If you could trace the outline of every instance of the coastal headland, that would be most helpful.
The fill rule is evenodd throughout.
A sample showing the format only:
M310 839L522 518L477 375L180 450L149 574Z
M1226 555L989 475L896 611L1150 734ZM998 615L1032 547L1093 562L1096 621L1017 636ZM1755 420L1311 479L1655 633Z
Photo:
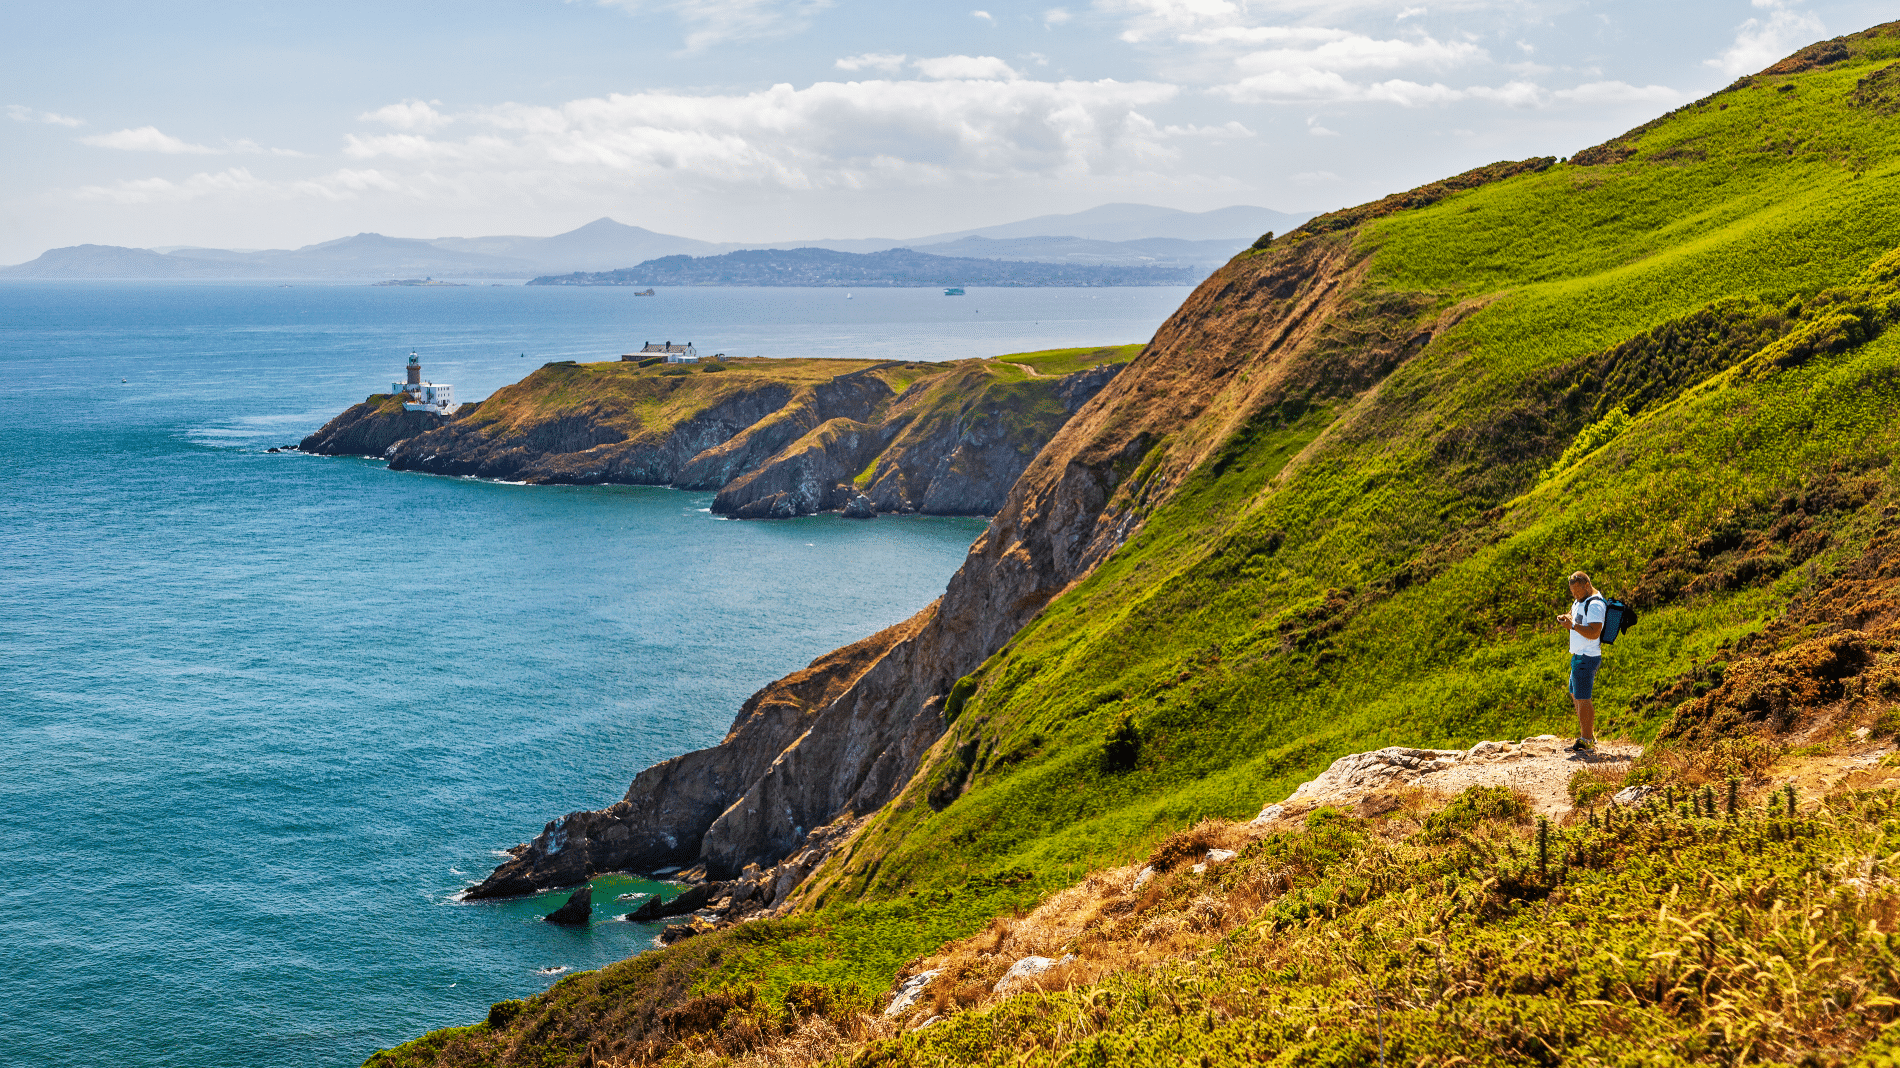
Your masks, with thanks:
M848 509L854 514L993 515L1011 486L1041 447L1141 349L1131 346L1048 351L952 362L742 358L674 364L552 362L480 402L461 405L448 419L404 410L399 395L378 394L350 408L302 441L305 453L386 457L392 469L546 484L636 484L718 491L712 511L742 518L782 518Z
M1263 237L1200 285L1134 360L1070 417L1026 467L940 599L910 620L828 655L754 695L722 744L642 770L620 802L553 820L471 893L500 895L574 884L619 865L680 864L704 896L656 949L371 1057L370 1065L1142 1065L1889 1064L1900 1050L1900 886L1889 872L1900 844L1900 330L1900 22L1812 45L1718 92L1574 155L1500 161ZM1564 576L1580 568L1640 609L1642 621L1610 647L1596 695L1601 753L1560 748L1577 723L1565 689Z

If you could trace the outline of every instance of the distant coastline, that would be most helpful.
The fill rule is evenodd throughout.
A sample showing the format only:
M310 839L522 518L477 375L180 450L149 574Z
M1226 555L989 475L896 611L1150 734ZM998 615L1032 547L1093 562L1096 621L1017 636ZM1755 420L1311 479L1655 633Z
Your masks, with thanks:
M904 248L857 254L814 247L786 250L747 250L706 257L679 255L657 258L626 269L539 276L526 283L532 286L781 286L804 287L1020 287L1175 286L1196 284L1210 272L1206 265L1123 265L1022 261L939 256Z

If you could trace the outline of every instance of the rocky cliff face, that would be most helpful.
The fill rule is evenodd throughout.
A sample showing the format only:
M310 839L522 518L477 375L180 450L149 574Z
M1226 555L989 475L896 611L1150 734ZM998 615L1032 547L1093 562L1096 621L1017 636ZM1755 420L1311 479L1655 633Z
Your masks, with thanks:
M670 485L695 490L720 490L712 510L741 518L785 518L839 509L859 496L858 511L992 515L1030 458L1121 366L1113 361L1062 376L1040 376L1018 365L977 359L946 364L757 360L694 368L639 368L629 364L550 364L478 405L465 405L452 420L402 411L399 397L375 397L348 410L302 443L305 452L386 457L392 469L541 483Z
M1058 377L1021 377L1013 366L974 361L912 385L872 424L856 418L829 420L784 449L765 464L727 484L713 504L713 511L745 518L784 517L838 509L861 492L877 512L949 515L993 515L1029 462L1065 422L1118 373L1124 364L1106 364Z
M446 421L432 413L404 411L400 397L395 395L373 395L363 402L350 407L303 440L299 446L300 451L318 454L381 457L397 443L442 427ZM459 418L473 411L478 405L466 404L459 407L453 418Z
M943 730L942 701L956 680L975 669L1062 590L1106 557L1248 414L1326 381L1341 389L1370 379L1428 341L1435 329L1366 331L1349 349L1333 345L1327 325L1356 312L1350 297L1363 263L1347 235L1317 237L1233 262L1198 288L1137 359L1095 392L1078 380L1071 395L1092 394L1027 466L939 602L905 624L833 654L753 697L721 746L677 758L640 773L621 804L556 820L473 892L480 897L572 883L592 872L696 860L714 877L729 877L749 863L771 864L801 841L807 831L844 815L865 813L896 796ZM979 464L995 442L980 411L917 430ZM901 464L881 476L926 499L942 479L961 486L953 463L910 481ZM1167 455L1141 463L1163 438L1169 441Z

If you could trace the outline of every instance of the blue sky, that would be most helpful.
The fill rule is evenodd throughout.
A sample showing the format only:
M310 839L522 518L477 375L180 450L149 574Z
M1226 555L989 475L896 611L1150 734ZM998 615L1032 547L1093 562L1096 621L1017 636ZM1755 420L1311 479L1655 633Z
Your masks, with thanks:
M877 3L860 0L505 0L300 4L62 2L9 8L0 67L0 264L73 243L290 247L361 231L424 237L562 231L599 217L712 240L914 236L1129 200L1200 211L1245 202L1289 211L1338 208L1493 160L1573 152L1710 91L1812 40L1860 29L1894 15L1889 5L1821 0L1334 2L1295 0L1074 0L1064 3Z

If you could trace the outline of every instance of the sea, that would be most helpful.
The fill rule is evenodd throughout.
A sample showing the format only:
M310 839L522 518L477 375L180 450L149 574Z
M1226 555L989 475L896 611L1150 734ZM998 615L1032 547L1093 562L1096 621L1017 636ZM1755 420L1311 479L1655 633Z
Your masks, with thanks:
M465 904L457 895L556 815L615 802L639 769L721 739L746 695L828 651L911 616L940 594L984 520L910 517L737 522L710 515L711 494L650 487L535 487L390 471L378 460L273 453L399 376L412 349L429 377L475 400L552 360L603 360L664 340L735 355L946 360L1067 346L1144 342L1185 297L1186 288L933 290L673 289L644 298L622 288L5 282L0 295L0 935L0 1066L345 1066L432 1029L480 1020L490 1004L651 948L656 929L613 919L660 885L636 873L597 880L595 923L574 929L539 922L565 895Z

